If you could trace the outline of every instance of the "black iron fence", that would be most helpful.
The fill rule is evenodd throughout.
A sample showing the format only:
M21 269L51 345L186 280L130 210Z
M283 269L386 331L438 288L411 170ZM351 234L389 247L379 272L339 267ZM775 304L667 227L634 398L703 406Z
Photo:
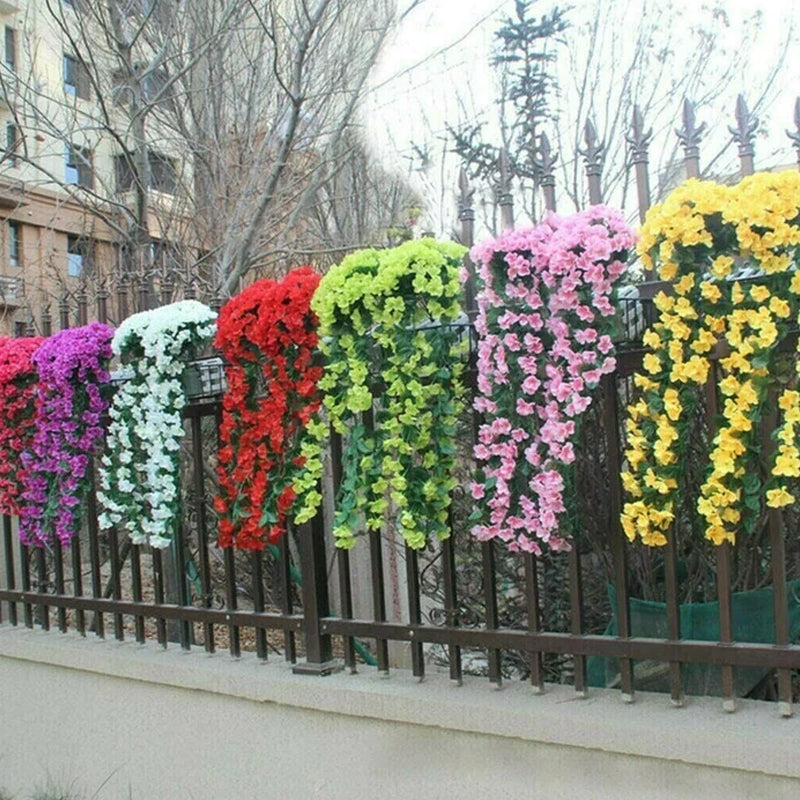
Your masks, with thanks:
M246 554L217 547L213 506L216 435L220 414L218 388L204 390L186 406L184 517L173 547L160 552L98 531L94 492L86 508L86 529L69 548L31 549L17 542L13 518L3 517L1 622L141 642L153 638L163 646L227 648L234 657L249 649L265 660L273 652L295 664L297 671L325 674L342 665L354 671L360 662L388 673L391 663L407 659L416 677L433 668L447 669L454 682L478 673L494 683L525 678L539 692L551 681L571 683L581 695L592 686L614 686L629 701L637 689L664 690L679 705L687 693L717 693L730 711L740 695L776 700L782 714L788 715L798 695L800 660L800 548L797 510L769 511L756 535L731 546L712 547L695 532L690 513L681 514L668 546L654 549L627 542L621 529L622 410L632 394L632 374L642 365L641 333L652 318L650 285L630 294L622 304L617 373L603 379L583 427L577 473L581 533L570 552L542 556L510 554L493 542L477 542L468 534L469 501L464 490L469 475L472 420L464 419L461 486L453 496L450 539L417 552L404 546L389 525L382 531L364 532L354 550L332 552L327 508L266 551ZM698 441L697 477L711 438L715 390L712 375ZM341 478L341 443L335 434L331 439L327 496L332 497ZM472 243L473 217L469 188L462 179L460 211L462 241ZM752 169L752 143L739 141L743 175ZM599 177L594 161L586 166L592 197L599 200ZM686 173L696 174L697 150L686 147ZM551 176L542 179L547 207L554 207ZM108 319L106 295L97 298L97 318ZM89 318L86 298L77 306L77 323ZM469 284L464 301L474 309L474 288ZM63 326L71 323L66 303L59 317ZM638 164L646 163L646 147L638 152ZM639 196L649 203L643 184Z

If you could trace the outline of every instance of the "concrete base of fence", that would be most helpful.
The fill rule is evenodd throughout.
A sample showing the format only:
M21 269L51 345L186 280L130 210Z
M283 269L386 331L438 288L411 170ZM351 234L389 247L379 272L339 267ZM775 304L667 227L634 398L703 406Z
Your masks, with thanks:
M800 794L800 719L779 719L775 705L743 701L735 714L726 714L718 700L697 700L678 710L663 695L638 695L635 705L624 704L617 693L599 690L580 701L568 687L553 687L536 697L525 684L513 683L498 691L476 677L455 688L445 675L431 675L421 684L402 671L386 679L367 671L355 676L341 673L326 677L296 675L285 663L174 650L0 626L0 792L21 800L48 783L80 789L97 800L241 800L277 798L466 798L488 795L506 798L609 798L796 799Z

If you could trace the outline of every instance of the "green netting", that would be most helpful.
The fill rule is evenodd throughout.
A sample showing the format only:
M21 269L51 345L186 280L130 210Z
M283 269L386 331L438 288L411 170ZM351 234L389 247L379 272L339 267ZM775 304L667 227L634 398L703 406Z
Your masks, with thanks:
M732 594L733 639L738 642L761 643L775 643L775 633L773 592L772 587ZM681 637L686 640L719 641L719 603L715 602L686 604L680 606ZM630 599L631 636L662 639L668 638L665 603L635 599ZM684 690L688 695L721 695L721 667L698 664L685 664L682 668ZM636 688L643 691L669 691L668 664L654 661L636 661L634 667ZM619 685L619 667L616 659L597 657L587 659L588 682L591 687L615 687ZM768 674L769 670L758 668L734 668L735 689L737 696L745 696ZM790 639L794 642L800 639L800 579L788 583L789 604ZM616 594L613 586L608 586L608 596L613 613L612 620L603 635L617 636Z

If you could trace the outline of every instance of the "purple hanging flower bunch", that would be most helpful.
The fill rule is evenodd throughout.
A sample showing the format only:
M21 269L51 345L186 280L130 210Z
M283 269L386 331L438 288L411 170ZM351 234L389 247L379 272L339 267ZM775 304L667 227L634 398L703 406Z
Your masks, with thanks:
M65 546L79 530L81 506L90 484L89 471L92 456L103 437L101 418L109 406L108 386L110 377L107 368L112 353L111 342L114 331L108 325L94 322L86 326L62 331L45 340L32 358L38 373L36 400L36 431L30 451L22 453L22 461L28 473L22 495L20 519L20 540L27 545L45 546L56 538Z

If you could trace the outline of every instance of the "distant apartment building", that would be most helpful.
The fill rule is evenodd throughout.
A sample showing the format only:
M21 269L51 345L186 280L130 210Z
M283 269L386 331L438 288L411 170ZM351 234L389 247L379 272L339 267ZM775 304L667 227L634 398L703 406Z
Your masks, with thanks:
M31 328L40 332L49 315L57 326L59 302L66 297L73 316L78 294L88 295L91 309L98 290L113 293L116 285L134 266L126 263L126 240L136 226L137 198L134 157L130 147L124 78L115 73L113 64L104 65L104 52L86 47L86 33L79 40L73 33L82 23L75 15L88 12L87 0L0 0L1 57L0 64L0 239L0 335L22 335ZM151 124L153 143L147 149L147 187L137 187L147 193L146 222L136 234L149 242L151 265L168 259L178 262L184 255L171 238L185 217L185 208L179 208L179 182L186 170L179 154L167 151Z

